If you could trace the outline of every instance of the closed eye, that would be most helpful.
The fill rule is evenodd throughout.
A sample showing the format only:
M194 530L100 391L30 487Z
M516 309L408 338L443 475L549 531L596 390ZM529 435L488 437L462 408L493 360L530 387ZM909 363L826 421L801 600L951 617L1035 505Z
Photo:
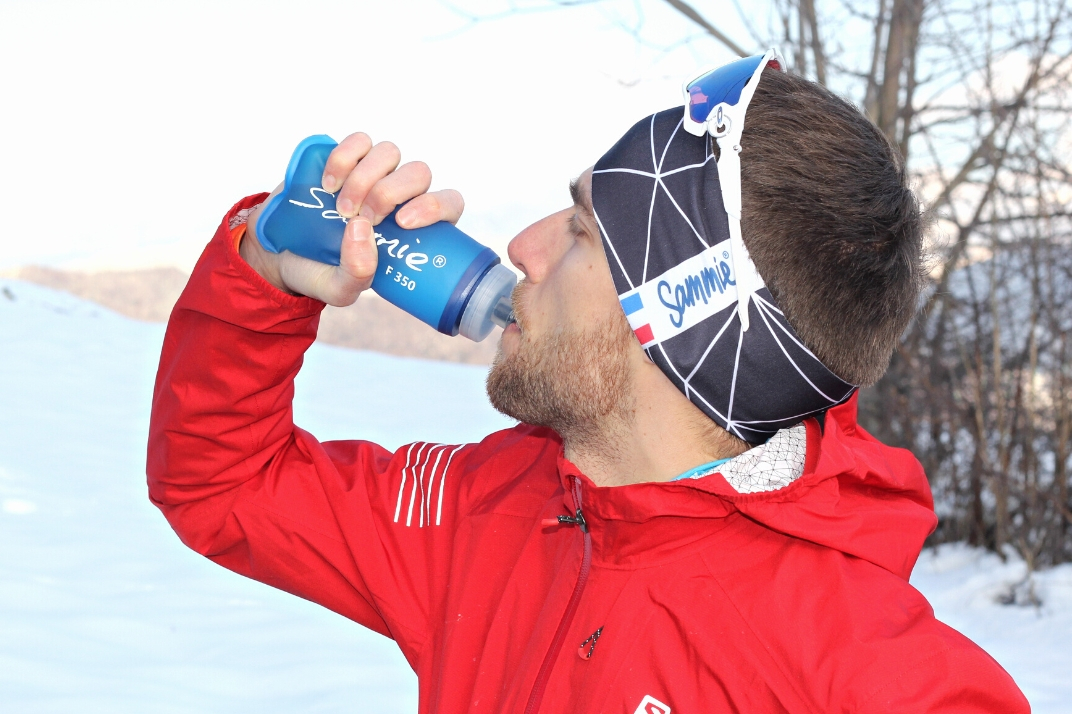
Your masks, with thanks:
M579 239L587 236L587 232L580 218L579 214L576 210L570 217L568 224L568 229L570 233L574 238Z

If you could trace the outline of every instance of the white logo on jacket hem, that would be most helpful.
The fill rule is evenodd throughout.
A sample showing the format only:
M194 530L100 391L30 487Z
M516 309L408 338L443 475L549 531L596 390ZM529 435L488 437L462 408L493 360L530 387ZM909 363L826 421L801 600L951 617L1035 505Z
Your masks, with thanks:
M634 714L671 714L671 710L669 706L661 702L650 695L646 695L640 703Z

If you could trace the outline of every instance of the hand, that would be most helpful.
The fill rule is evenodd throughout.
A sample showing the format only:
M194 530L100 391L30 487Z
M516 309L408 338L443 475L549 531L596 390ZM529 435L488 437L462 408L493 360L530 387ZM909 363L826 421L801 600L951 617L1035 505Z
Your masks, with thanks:
M341 247L340 266L333 266L310 260L286 251L276 254L264 249L253 233L261 206L249 216L246 235L239 248L242 258L271 284L288 293L308 296L335 306L349 306L372 284L378 260L373 228L398 206L405 203L395 218L402 228L418 228L442 221L457 222L464 208L462 196L455 190L428 192L431 182L431 170L422 162L411 162L399 166L401 151L391 142L374 144L367 135L359 132L348 136L330 153L322 180L323 189L337 194L336 207L340 215L348 219ZM271 195L277 195L282 189L281 184Z

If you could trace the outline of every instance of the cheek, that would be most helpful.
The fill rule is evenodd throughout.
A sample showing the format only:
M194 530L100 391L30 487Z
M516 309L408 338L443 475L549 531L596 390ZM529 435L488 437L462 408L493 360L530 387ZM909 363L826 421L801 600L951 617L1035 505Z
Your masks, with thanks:
M563 305L561 309L571 315L572 321L586 325L604 324L608 319L615 319L620 316L621 308L614 285L605 261L600 253L596 254L591 249L582 252L562 275L562 284L559 294L563 296Z

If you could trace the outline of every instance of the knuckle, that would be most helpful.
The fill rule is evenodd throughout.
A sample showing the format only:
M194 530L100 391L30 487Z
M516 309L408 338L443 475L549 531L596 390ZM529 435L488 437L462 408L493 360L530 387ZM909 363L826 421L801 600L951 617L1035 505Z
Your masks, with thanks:
M377 266L377 262L375 254L368 256L357 257L351 264L348 271L355 286L355 292L365 289L371 282L375 274Z
M386 156L397 160L402 155L397 145L390 141L384 141L377 145L377 148Z
M355 148L367 148L372 146L372 140L365 132L355 132L346 137L343 142L345 145Z
M446 192L446 196L449 196L452 203L459 213L464 209L465 203L463 196L459 191L451 189Z
M437 217L441 210L441 203L438 196L431 194L425 194L422 208L422 212L427 214L433 217Z
M414 175L423 182L430 183L432 176L431 168L424 161L415 161L409 164Z
M346 180L342 193L356 204L363 202L373 186L373 180L371 176L367 176L363 172L355 171Z
M390 192L382 183L374 186L367 194L365 198L364 204L375 210L378 215L382 215L388 212L396 203L392 197Z

